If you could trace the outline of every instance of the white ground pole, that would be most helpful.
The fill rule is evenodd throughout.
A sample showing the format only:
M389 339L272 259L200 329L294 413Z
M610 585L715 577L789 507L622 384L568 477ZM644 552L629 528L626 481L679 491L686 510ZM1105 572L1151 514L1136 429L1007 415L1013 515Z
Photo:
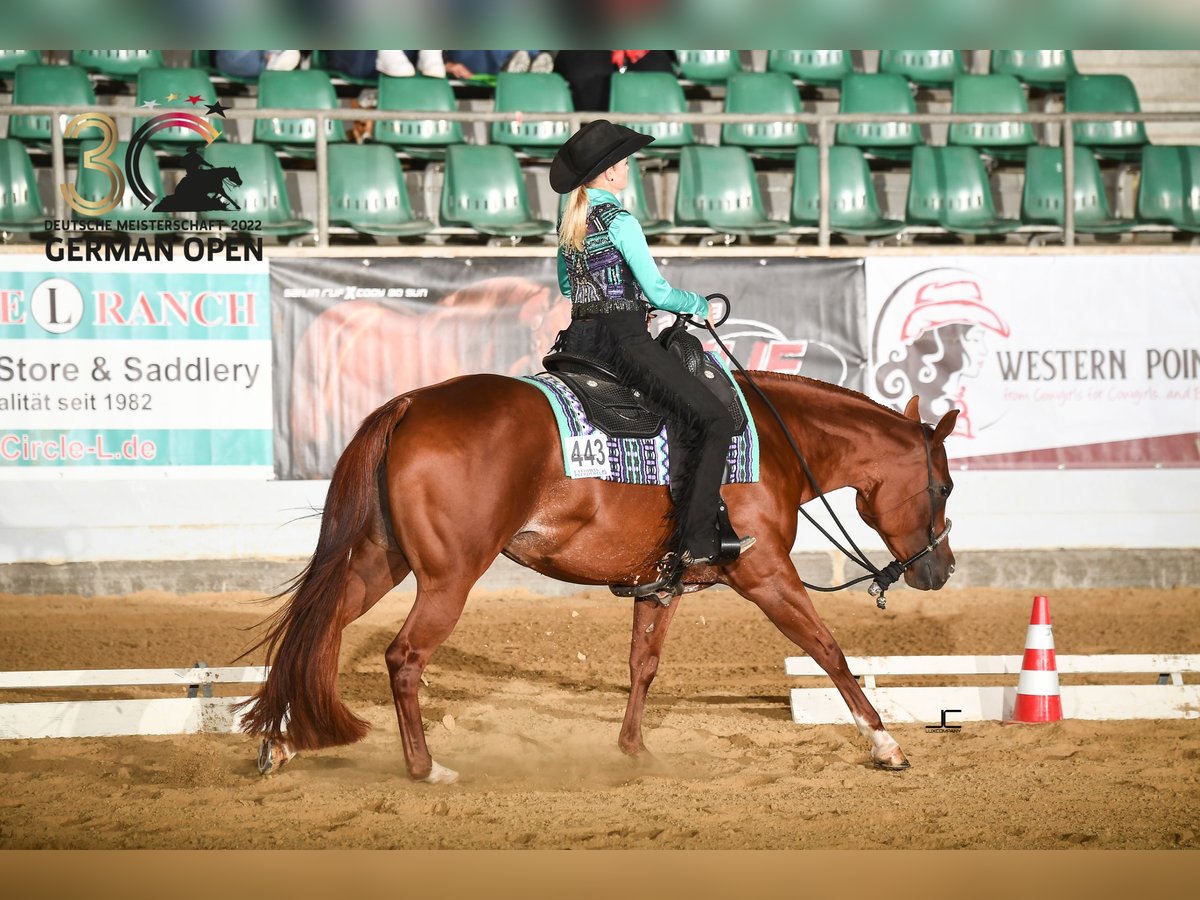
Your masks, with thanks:
M955 724L966 721L1007 720L1013 707L1022 666L1022 655L1004 656L944 656L852 657L847 660L850 670L863 680L864 692L887 726L894 723ZM1056 657L1056 667L1059 675L1144 675L1149 683L1066 685L1060 686L1064 718L1093 720L1191 718L1200 717L1200 684L1194 683L1200 670L1200 655L1080 655ZM826 685L791 689L793 721L803 724L854 724L851 714L837 690L828 686L824 672L810 657L788 657L784 669L789 676L825 679ZM972 681L986 680L993 683L970 685L877 686L877 678L900 682L915 676L970 677ZM1184 674L1192 675L1192 684L1184 684Z
M266 667L188 667L177 669L140 669L0 672L0 700L4 690L88 689L143 686L174 685L187 692L187 696L143 699L111 699L0 703L0 739L18 739L183 734L206 732L236 732L241 718L232 708L247 697L211 697L211 685L221 683L260 683L266 678Z

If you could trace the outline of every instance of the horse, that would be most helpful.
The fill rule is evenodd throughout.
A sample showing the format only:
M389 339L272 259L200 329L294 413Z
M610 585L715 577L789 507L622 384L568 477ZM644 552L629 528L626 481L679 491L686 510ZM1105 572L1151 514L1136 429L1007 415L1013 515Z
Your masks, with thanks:
M416 781L445 785L459 774L433 760L426 743L418 696L423 668L456 626L473 585L500 554L541 574L572 583L594 585L644 584L651 581L671 526L668 488L567 478L553 413L538 388L516 378L485 374L463 376L397 396L367 416L339 459L332 476L315 551L304 570L275 598L292 595L267 621L266 634L246 654L265 647L272 667L257 693L243 704L242 731L260 737L259 769L265 776L301 752L362 740L369 727L337 697L340 632L412 572L418 590L411 610L385 655L408 775ZM944 510L952 485L943 441L954 429L954 409L933 426L921 423L916 396L901 414L851 390L799 376L757 372L751 376L799 444L821 488L854 487L858 513L899 561L925 553L903 571L908 586L925 591L941 589L955 567ZM865 696L834 637L818 615L789 556L798 528L797 509L815 496L781 428L758 395L744 390L761 439L760 481L722 488L736 533L757 536L757 546L730 565L688 568L685 593L722 583L757 606L782 633L818 662L841 693L878 769L905 770L910 763ZM683 599L666 605L652 597L634 600L629 696L617 746L634 758L648 752L641 733L644 705L671 623Z
M222 211L239 210L240 206L229 197L227 181L232 186L242 186L242 181L238 170L233 167L218 167L196 171L184 176L177 185L173 193L163 198L153 211Z

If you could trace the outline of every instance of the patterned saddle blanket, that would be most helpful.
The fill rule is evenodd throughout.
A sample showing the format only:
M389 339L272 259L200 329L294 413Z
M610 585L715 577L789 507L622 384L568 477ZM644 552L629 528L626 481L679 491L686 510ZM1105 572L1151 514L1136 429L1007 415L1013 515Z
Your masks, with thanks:
M572 478L594 478L626 484L669 485L670 457L664 419L643 407L639 393L618 383L615 377L587 361L561 355L555 371L522 378L543 391L554 413L562 445L565 474ZM759 481L759 449L756 429L739 387L722 361L713 353L704 353L694 373L722 400L733 415L737 431L728 450L724 483L746 483Z

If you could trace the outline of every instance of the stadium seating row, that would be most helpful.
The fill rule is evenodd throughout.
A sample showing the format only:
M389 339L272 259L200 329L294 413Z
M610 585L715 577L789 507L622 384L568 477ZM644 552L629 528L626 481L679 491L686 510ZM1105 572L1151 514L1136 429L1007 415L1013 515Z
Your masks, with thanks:
M1044 89L1062 89L1068 77L1077 73L1071 50L992 50L990 60L990 72L1013 75L1029 86ZM901 75L917 86L946 87L967 71L962 52L955 50L887 50L880 53L878 72ZM785 73L801 83L817 86L835 86L856 70L851 50L773 50L768 53L767 71ZM105 77L133 80L142 69L164 66L163 53L156 50L81 50L70 53L72 63ZM681 78L699 84L723 84L732 76L744 71L736 50L680 50L676 52ZM40 51L0 50L0 75L11 73L20 64L39 64L42 60ZM232 81L252 82L256 79L240 78L222 73L210 64L208 51L196 50L192 56L192 66ZM313 51L312 68L322 69L324 62L320 51ZM356 83L369 84L370 80L356 79Z
M494 110L529 114L520 121L493 123L489 139L535 157L551 157L570 131L568 122L538 120L535 114L574 112L568 85L557 73L501 73L497 78ZM21 66L14 75L14 103L34 105L95 104L96 98L84 68L76 66ZM803 111L797 89L787 74L776 72L739 72L728 77L725 113L797 115ZM339 100L327 73L316 69L265 73L259 79L258 107L271 109L337 109ZM612 78L611 109L616 112L666 114L687 112L687 104L678 80L669 73L626 73ZM916 114L917 110L908 82L900 74L848 74L843 77L839 108L844 113ZM954 78L952 113L1021 114L1028 111L1025 93L1016 78L1010 74L959 75ZM443 118L417 121L390 120L376 123L373 139L419 156L440 158L446 147L465 141L461 124ZM1132 82L1124 75L1068 75L1066 82L1067 112L1138 112L1141 108ZM1000 160L1023 160L1026 148L1037 144L1030 122L951 124L948 144L974 147ZM858 146L877 158L907 160L923 142L918 125L902 122L838 124L836 143ZM766 156L789 158L799 146L812 143L808 128L799 122L725 123L720 141ZM454 112L458 106L452 88L444 79L380 77L378 104L380 110ZM216 98L209 75L196 68L143 68L136 74L138 107L172 97L187 108L185 97ZM1073 140L1112 160L1136 158L1148 140L1141 122L1076 122ZM253 140L271 144L287 155L305 159L314 156L316 119L270 118L255 121ZM675 157L682 147L697 143L691 124L664 121L631 126L657 138L647 154ZM45 147L51 138L49 115L17 115L10 122L8 136ZM159 146L202 141L201 135L181 127L159 131L152 140ZM343 121L326 121L326 140L344 142L348 136Z
M831 228L839 233L869 237L894 235L913 225L930 226L962 234L1004 234L1026 224L1063 226L1062 150L1048 147L1029 148L1020 220L998 218L982 158L970 147L919 147L914 150L905 221L883 218L863 152L845 145L830 148ZM641 220L648 235L680 227L700 227L727 234L766 236L817 225L819 212L818 148L805 146L796 150L790 222L766 217L750 155L738 147L689 146L682 150L674 222L651 218L637 166L631 166L631 180L622 202ZM1080 232L1107 233L1126 231L1145 223L1163 223L1184 231L1200 232L1200 147L1146 147L1135 220L1112 216L1095 158L1084 148L1075 148L1075 221ZM439 219L441 226L467 228L486 235L529 237L551 233L554 224L531 215L519 161L510 147L463 145L448 147ZM434 228L413 214L398 157L379 144L342 144L329 147L330 223L373 236L416 237ZM233 167L239 172L241 209L202 214L207 218L232 220L262 219L262 233L287 237L312 232L314 223L293 213L278 158L267 145L218 142L209 148L208 160L214 167ZM29 156L19 140L0 140L0 230L39 231L46 216ZM109 187L106 176L81 168L74 186L85 200L99 199ZM106 218L111 221L166 217L165 213L146 213L129 194ZM140 155L142 179L153 194L163 195L163 178L153 153ZM114 154L120 159L127 149L121 144Z

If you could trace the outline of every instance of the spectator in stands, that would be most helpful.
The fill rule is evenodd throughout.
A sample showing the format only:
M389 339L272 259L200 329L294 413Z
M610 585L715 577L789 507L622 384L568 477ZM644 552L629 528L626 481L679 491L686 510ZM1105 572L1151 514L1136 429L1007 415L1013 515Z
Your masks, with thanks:
M443 52L447 73L453 78L468 79L476 75L494 75L500 72L549 72L554 70L554 58L549 52L533 50L448 50Z
M329 70L360 80L372 80L379 73L395 77L407 77L415 75L418 70L422 76L446 78L446 71L442 61L441 51L433 50L387 50L373 51L351 50L333 50L324 52L325 65Z
M575 110L609 110L610 83L613 72L636 71L674 72L675 59L673 51L661 50L561 50L555 58L555 70L565 78L570 86Z
M281 71L295 70L299 65L301 58L299 50L216 50L213 55L215 68L224 74L244 78L257 78L264 70Z

